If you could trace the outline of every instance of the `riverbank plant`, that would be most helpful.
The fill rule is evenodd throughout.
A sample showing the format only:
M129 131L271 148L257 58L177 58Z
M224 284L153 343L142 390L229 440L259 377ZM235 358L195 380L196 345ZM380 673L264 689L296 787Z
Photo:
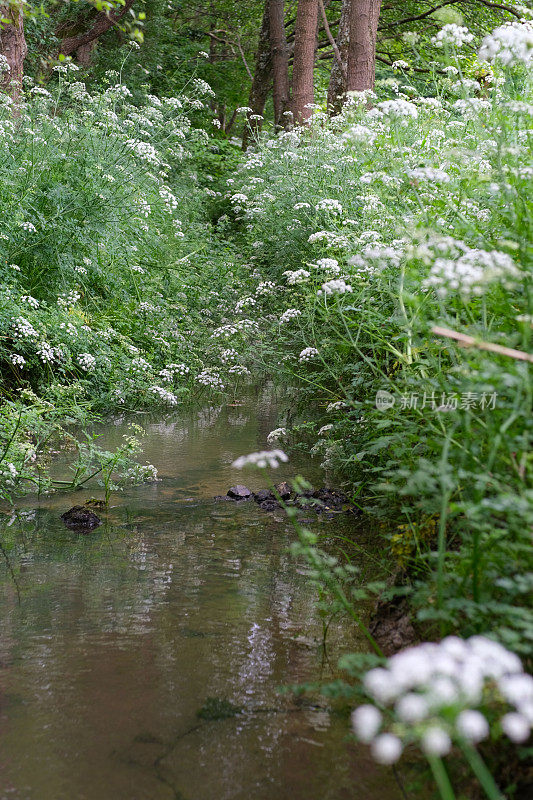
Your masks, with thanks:
M213 239L207 208L216 192L209 188L209 175L200 181L197 165L213 162L218 147L190 120L204 109L212 90L202 80L189 85L187 95L160 98L146 93L133 104L130 92L114 71L106 73L106 86L90 91L78 78L78 68L69 62L57 66L47 89L26 78L26 93L14 116L11 98L1 95L0 132L3 154L0 168L0 388L3 399L2 418L4 451L1 457L5 498L46 483L38 473L46 458L42 443L57 435L60 424L93 422L100 413L160 407L166 410L202 392L221 392L230 380L237 388L243 377L230 356L220 361L217 371L208 367L210 329L223 322L235 303L235 261L230 248Z
M446 40L439 71L423 96L402 72L372 93L355 94L340 116L330 120L318 109L310 126L262 139L249 150L237 176L228 179L227 199L235 236L246 245L253 279L238 304L243 316L251 306L259 323L255 355L267 374L293 390L292 410L270 441L303 443L328 469L342 476L357 505L376 520L405 593L410 593L420 627L436 636L458 631L467 636L488 631L506 646L529 658L533 639L533 621L526 604L532 584L530 537L533 514L531 443L532 221L530 198L532 104L530 26L516 24L500 28L483 42L479 60L463 57L461 49Z

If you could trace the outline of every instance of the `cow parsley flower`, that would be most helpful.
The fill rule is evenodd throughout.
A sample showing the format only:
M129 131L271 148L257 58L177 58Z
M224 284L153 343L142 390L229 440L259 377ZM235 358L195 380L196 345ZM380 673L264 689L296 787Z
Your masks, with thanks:
M483 39L479 53L480 60L493 63L498 59L504 66L511 66L518 63L527 64L533 62L533 23L513 21L505 24L497 28L490 34Z
M437 47L441 48L446 45L458 48L462 47L463 44L471 42L474 37L468 30L469 29L463 26L459 26L454 23L450 23L443 26L443 27L436 35L431 38L431 42Z
M400 758L403 748L401 740L395 735L385 732L372 741L371 750L373 756L376 761L384 765L389 765L395 763Z
M78 356L78 362L80 366L83 370L87 372L91 371L95 368L96 362L96 358L92 355L88 353L83 353Z
M39 308L40 304L38 300L29 295L23 295L20 299L21 302L25 303L31 307L31 308L35 309Z
M311 347L307 347L300 352L298 359L300 363L304 363L311 360L317 356L319 352L316 348Z
M341 294L350 293L353 291L352 286L346 283L344 279L337 279L328 281L322 284L322 289L317 292L318 296L322 295L327 296L337 294Z
M329 198L324 198L317 203L315 207L317 211L323 210L333 214L339 215L342 214L343 208L341 204L338 200Z
M156 395L163 402L168 405L173 407L178 404L178 398L174 394L160 386L151 386L148 391Z
M281 462L288 462L288 457L281 449L277 449L269 451L262 451L238 457L232 464L232 468L241 469L247 466L254 466L258 468L278 468Z
M370 743L376 736L382 724L382 715L378 709L372 705L369 704L360 706L352 712L351 719L353 729L358 739L363 742Z
M23 368L26 363L25 359L22 355L17 353L12 353L14 354L10 354L9 359L13 365L19 367L19 368Z
M281 314L279 319L279 323L282 324L287 322L300 316L301 316L302 312L297 309L289 308Z
M520 277L520 273L510 256L499 251L486 251L478 249L469 249L457 258L436 258L431 267L429 276L424 280L422 285L426 288L434 288L439 296L446 297L449 292L458 291L464 296L475 295L482 295L486 287L493 283L501 283L505 286L509 286Z
M280 427L273 430L267 435L266 440L268 444L272 444L287 436L287 428Z
M441 757L449 753L451 748L451 739L447 732L440 726L434 725L425 730L421 738L421 746L425 753L429 755L433 755Z
M389 659L386 666L369 670L363 678L363 685L370 698L385 711L368 712L373 706L363 705L352 714L354 731L360 740L371 744L374 757L383 763L390 745L390 758L396 760L404 743L416 741L427 755L441 757L450 752L453 743L475 745L490 736L489 720L494 717L494 708L506 703L514 707L500 719L501 730L513 741L519 743L528 740L533 722L533 677L524 673L520 659L497 642L482 636L472 636L467 641L451 635L438 643L426 643L400 651ZM392 733L384 729L385 713L392 717ZM398 738L399 745L384 741L383 736ZM489 718L484 713L485 705L491 709Z

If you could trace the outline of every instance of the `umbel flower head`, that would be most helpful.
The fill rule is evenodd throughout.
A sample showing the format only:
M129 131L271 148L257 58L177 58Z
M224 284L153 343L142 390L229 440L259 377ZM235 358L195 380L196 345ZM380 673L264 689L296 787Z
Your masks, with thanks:
M277 468L281 462L288 462L288 457L280 448L268 451L262 451L238 457L232 464L232 468L241 469L247 466L254 466L258 468Z
M513 707L499 718L498 732L502 732L515 743L525 742L529 737L533 723L533 677L525 673L519 658L496 642L483 636L474 636L467 640L451 636L438 643L426 643L404 650L390 658L386 666L370 670L363 678L364 687L372 702L358 707L352 714L353 730L360 741L370 744L373 756L379 763L390 764L398 760L406 744L417 743L427 756L445 756L450 750L453 743L475 745L489 736L490 726L484 712L489 708Z

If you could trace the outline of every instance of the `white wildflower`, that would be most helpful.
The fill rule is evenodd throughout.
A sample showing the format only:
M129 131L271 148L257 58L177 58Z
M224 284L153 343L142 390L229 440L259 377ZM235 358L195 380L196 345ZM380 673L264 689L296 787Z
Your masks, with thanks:
M477 743L488 737L489 733L489 726L487 721L483 714L477 710L465 709L459 713L455 722L457 730L461 736L473 743Z
M426 729L421 738L421 744L422 748L427 755L443 756L449 753L451 746L451 739L447 732L442 728L435 725Z
M316 211L324 210L330 213L339 215L342 214L343 208L341 204L338 200L329 198L324 198L317 203L315 207Z
M492 63L498 59L504 65L509 66L519 63L528 64L533 61L533 24L529 22L523 22L513 21L496 28L492 33L483 39L479 53L480 60Z
M298 317L302 314L301 310L290 308L281 314L279 319L279 323L282 324L287 322Z
M346 283L344 279L337 279L335 280L328 281L322 284L322 289L318 291L317 295L322 295L327 296L337 294L341 294L350 293L353 291L352 286Z
M254 466L260 468L278 468L281 462L288 462L288 457L281 449L277 449L269 451L262 451L239 457L232 464L232 468L241 469L247 466Z
M377 762L386 765L394 764L400 758L403 747L401 740L396 735L385 733L379 736L372 742L371 751L374 758Z
M522 714L515 712L509 712L501 720L502 729L508 738L515 743L522 743L528 740L531 730L531 725L527 718Z
M277 428L273 430L267 435L266 440L268 444L273 444L283 438L287 437L287 429L282 427L281 428Z
M178 404L178 398L172 393L162 387L158 386L151 386L148 391L156 395L163 402L168 405L173 407Z
M303 363L311 360L316 357L319 353L318 349L311 347L307 347L300 352L298 359L300 363Z
M78 362L82 369L87 372L91 371L95 368L96 362L96 358L92 355L88 353L83 353L78 356Z
M382 720L382 716L380 712L375 706L367 704L360 706L352 712L351 719L354 732L359 740L366 743L370 743L375 737L381 726Z
M441 48L445 45L453 46L459 49L464 44L472 41L474 37L465 26L459 26L454 23L450 23L443 26L443 27L436 35L431 38L431 42L436 46Z

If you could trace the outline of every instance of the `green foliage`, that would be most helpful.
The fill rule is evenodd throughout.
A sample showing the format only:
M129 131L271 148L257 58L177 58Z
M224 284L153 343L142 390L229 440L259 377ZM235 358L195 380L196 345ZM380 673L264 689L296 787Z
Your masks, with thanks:
M399 80L388 96L372 97L373 108L359 97L331 122L318 112L310 131L295 131L262 140L255 151L249 151L238 180L230 182L228 196L237 238L250 244L249 258L261 275L246 291L264 309L257 359L282 384L295 387L307 438L314 427L315 440L311 448L325 466L341 474L361 505L382 524L392 558L409 574L420 621L435 635L457 630L464 634L490 630L507 646L523 654L531 652L533 621L526 607L531 563L529 531L533 522L530 364L520 358L484 349L486 343L531 352L532 300L531 206L527 202L531 145L528 117L531 107L531 85L520 63L510 73L487 69L493 90L464 74L477 70L470 57L454 57L447 79L436 80L437 97L406 96ZM464 350L448 334L441 338L433 332L435 326L473 337L482 344Z

